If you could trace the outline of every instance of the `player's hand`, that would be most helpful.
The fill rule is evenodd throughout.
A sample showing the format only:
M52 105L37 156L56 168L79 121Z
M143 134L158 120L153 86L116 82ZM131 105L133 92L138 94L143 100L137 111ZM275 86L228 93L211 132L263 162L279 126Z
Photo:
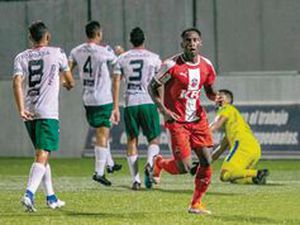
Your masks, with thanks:
M28 121L28 120L32 120L34 116L34 114L26 110L22 110L21 112L20 110L20 116L23 120Z
M118 56L126 51L124 49L122 46L118 45L117 44L114 48L114 51L117 56Z
M64 81L62 82L62 86L68 90L68 91L72 89L74 86L69 84L68 82Z
M111 116L110 121L115 125L117 125L119 123L120 119L120 113L119 109L114 109Z
M224 97L218 94L217 94L215 98L215 101L216 105L222 105L223 100L224 102Z
M177 121L180 117L179 115L172 111L167 109L168 110L163 111L162 113L166 122L170 122Z

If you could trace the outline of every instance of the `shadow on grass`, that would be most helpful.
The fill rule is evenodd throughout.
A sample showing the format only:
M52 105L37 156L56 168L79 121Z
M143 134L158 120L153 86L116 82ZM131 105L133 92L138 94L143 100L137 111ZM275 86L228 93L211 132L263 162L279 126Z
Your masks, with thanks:
M170 193L175 194L173 193L179 194L177 193L182 194L193 194L193 191L195 190L189 189L190 190L184 189L168 189L156 188L152 190L166 193ZM206 195L219 196L236 196L241 194L238 193L233 193L217 192L212 192L208 191L206 194Z
M225 222L251 222L251 224L276 224L280 223L285 224L300 224L300 220L289 220L291 219L283 220L273 219L268 217L254 216L236 215L215 215L211 217L224 221Z

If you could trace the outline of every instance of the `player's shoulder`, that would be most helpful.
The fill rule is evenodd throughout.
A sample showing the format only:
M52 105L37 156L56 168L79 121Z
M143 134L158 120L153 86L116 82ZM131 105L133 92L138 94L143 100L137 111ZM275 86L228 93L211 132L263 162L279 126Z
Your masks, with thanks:
M53 46L47 46L43 48L42 51L47 52L46 54L56 54L58 55L65 54L65 52L61 47Z
M174 55L168 58L163 61L163 65L165 65L169 68L171 68L175 66L177 64L181 54L177 54L175 55Z
M112 53L110 54L114 53L114 52L111 46L107 44L103 43L105 44L100 43L102 44L96 44L95 47L100 51L107 53Z
M87 43L84 43L80 44L71 49L71 52L76 52L82 49L83 48L85 48L86 44Z
M147 49L144 49L145 54L147 54L152 58L160 58L160 56L158 54Z
M20 60L25 57L29 54L30 49L27 49L19 53L15 56L15 60Z
M209 66L213 66L212 62L207 58L201 55L200 56L200 60L205 64Z

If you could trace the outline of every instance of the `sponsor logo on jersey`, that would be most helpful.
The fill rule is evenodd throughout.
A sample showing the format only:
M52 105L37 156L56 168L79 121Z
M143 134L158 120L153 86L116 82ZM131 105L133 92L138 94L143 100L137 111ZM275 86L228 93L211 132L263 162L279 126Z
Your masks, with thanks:
M200 97L200 90L186 90L184 89L183 91L182 89L179 97L182 99L199 99Z

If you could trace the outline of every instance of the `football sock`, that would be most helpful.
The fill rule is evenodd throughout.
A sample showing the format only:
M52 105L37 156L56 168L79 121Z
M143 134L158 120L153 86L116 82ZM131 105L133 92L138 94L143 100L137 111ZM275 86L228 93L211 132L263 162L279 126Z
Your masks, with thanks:
M152 144L148 146L147 157L147 162L152 168L153 166L153 157L158 154L159 154L159 150L160 150L158 145L156 144Z
M110 144L108 141L107 146L108 151L107 158L107 164L109 167L113 167L114 166L114 162L111 154Z
M31 167L31 169L29 175L27 186L27 190L31 192L33 194L35 193L39 186L45 173L46 169L44 165L40 163L34 162Z
M169 173L174 175L179 174L180 174L180 172L177 166L177 164L175 158L171 158L173 159L162 159L158 162L158 166L163 169Z
M102 176L104 175L105 167L107 159L108 149L105 147L95 146L95 169L96 173L100 176Z
M133 183L136 181L136 182L141 183L139 174L138 169L138 155L136 154L137 155L132 155L127 157L129 168L131 175Z
M221 176L222 181L230 181L238 179L250 177L250 178L258 176L257 175L257 170L251 169L244 169L238 170L240 169L234 169L234 170L223 172L222 177Z
M191 204L193 205L201 201L202 196L205 194L208 187L210 183L212 173L211 166L203 167L198 166L198 167L195 178L195 187L193 195L192 203Z
M53 185L52 183L51 168L48 162L47 165L45 167L45 173L43 177L42 182L46 196L50 196L54 195Z

